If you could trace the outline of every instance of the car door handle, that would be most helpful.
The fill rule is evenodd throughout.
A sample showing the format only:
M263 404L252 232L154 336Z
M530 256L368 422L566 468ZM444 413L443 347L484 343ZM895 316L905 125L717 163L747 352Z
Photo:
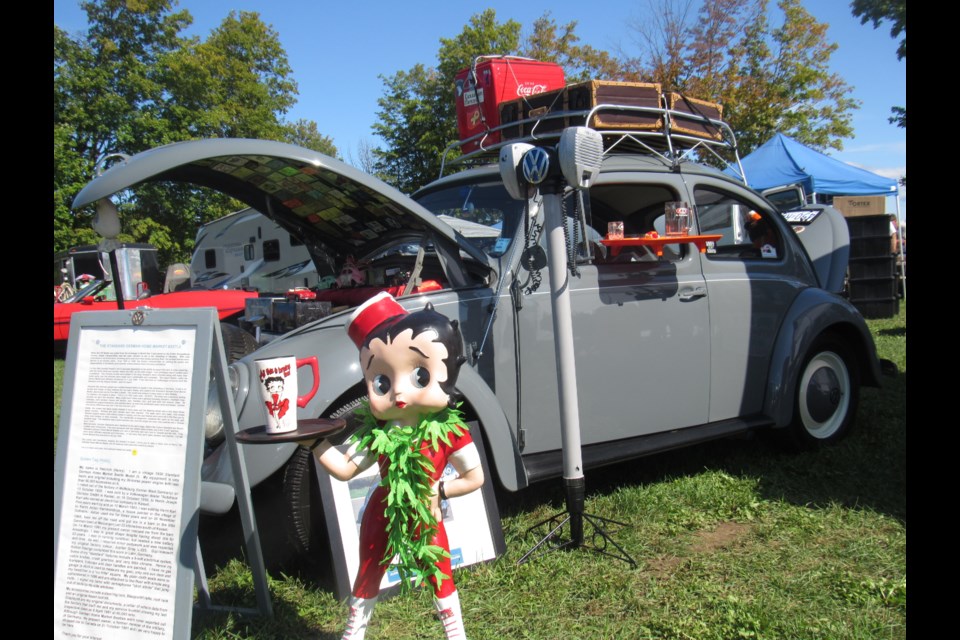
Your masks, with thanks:
M690 289L683 289L679 295L680 300L685 301L691 300L702 297L705 297L707 294L706 288L701 286Z

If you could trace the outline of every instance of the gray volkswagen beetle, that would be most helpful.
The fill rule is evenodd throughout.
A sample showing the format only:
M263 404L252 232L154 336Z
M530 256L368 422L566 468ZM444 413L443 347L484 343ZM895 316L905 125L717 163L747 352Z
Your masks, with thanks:
M829 207L811 207L788 223L765 198L723 173L669 154L621 149L605 151L600 172L581 199L571 190L566 197L571 299L584 466L589 469L677 447L760 429L779 429L800 446L816 446L841 439L853 424L860 385L879 385L879 365L873 340L860 313L840 295L849 240L840 214ZM562 473L561 436L551 304L544 251L542 199L510 197L495 161L445 176L408 197L373 177L315 151L267 140L216 139L177 143L138 154L104 172L75 198L78 208L144 181L182 181L221 190L254 207L303 240L318 265L342 265L349 255L368 263L369 291L350 290L352 304L383 289L398 273L406 282L399 302L411 310L430 304L461 324L468 360L459 377L465 412L482 436L490 475L511 492ZM256 359L277 356L318 357L320 387L298 417L349 417L365 393L355 347L344 330L349 308L293 330L229 366L241 430L263 424L263 408L253 385ZM308 452L294 444L246 446L244 453L251 486L282 472L295 544L305 549L310 543L313 464ZM203 467L202 511L213 514L229 511L235 497L214 393L207 426L208 450ZM606 237L609 222L622 222L626 237L663 235L667 202L687 202L692 213L689 233L709 241L613 246Z

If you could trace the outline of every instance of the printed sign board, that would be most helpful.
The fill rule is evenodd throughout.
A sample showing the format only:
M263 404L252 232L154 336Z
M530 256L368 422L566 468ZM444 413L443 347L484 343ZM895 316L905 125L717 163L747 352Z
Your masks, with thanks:
M216 313L212 310L147 311L137 310L76 313L71 322L70 349L67 356L55 470L55 546L54 637L95 639L188 637L193 604L193 591L203 432L203 417Z

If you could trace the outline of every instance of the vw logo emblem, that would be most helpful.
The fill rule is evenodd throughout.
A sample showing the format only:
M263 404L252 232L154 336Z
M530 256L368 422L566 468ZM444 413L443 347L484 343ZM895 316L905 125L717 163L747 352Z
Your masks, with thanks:
M527 152L524 156L522 162L522 169L524 177L530 184L540 184L547 176L549 165L549 157L546 150L539 147L535 147Z

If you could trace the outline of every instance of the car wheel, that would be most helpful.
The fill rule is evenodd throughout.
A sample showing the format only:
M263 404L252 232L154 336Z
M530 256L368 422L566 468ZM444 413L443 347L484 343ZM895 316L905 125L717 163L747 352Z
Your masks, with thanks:
M317 484L312 452L303 447L299 447L286 464L283 482L284 504L286 512L286 525L289 542L296 552L303 554L308 553L315 549L317 533L325 526L322 516L321 501ZM343 418L347 421L346 429L330 440L335 444L341 444L352 434L361 423L355 415L355 411L366 396L364 394L346 402L323 417L332 418Z
M246 355L255 351L258 347L256 340L250 333L234 325L221 322L220 325L228 364L235 362Z
M819 338L808 353L797 382L793 423L789 431L794 444L802 448L807 449L838 441L846 435L850 428L856 413L859 393L859 368L846 346L831 336Z

